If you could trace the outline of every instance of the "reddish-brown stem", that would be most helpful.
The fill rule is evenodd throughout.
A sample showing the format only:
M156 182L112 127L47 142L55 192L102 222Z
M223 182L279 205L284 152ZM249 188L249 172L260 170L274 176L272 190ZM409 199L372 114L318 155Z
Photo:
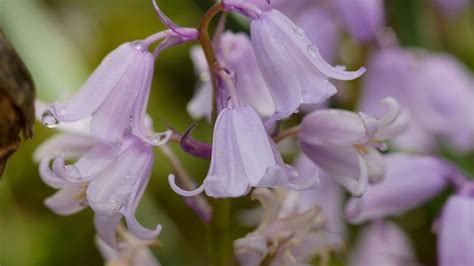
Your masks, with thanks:
M217 115L216 101L217 87L217 75L220 67L216 57L214 48L210 37L208 32L208 28L211 21L218 13L224 10L224 5L221 1L215 4L204 14L198 27L198 39L204 52L209 68L212 82L213 90L213 96L212 121L215 122Z

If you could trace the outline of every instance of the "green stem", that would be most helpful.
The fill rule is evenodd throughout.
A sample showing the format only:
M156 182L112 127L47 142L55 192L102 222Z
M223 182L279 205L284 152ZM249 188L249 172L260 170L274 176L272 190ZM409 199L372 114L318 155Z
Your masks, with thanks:
M209 229L209 255L210 261L209 265L214 266L221 266L230 265L230 256L231 254L229 236L230 208L230 199L215 199L210 201L213 207L213 217ZM208 32L208 28L211 21L219 12L224 11L224 6L222 2L218 2L209 9L203 16L198 28L198 40L200 43L204 52L209 67L213 89L213 93L212 124L215 124L217 117L216 95L217 93L217 78L220 68L211 39Z
M220 266L231 265L230 260L231 255L230 244L229 232L230 214L230 199L215 199L211 201L213 208L213 217L210 225L209 232L209 249L210 261L209 265L214 266Z

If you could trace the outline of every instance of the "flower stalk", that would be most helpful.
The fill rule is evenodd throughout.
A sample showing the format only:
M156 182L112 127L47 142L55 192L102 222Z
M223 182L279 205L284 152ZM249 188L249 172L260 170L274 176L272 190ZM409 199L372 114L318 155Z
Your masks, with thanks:
M210 265L229 265L230 252L229 243L230 199L217 199L211 201L213 209L213 216L209 228L209 253ZM208 28L211 21L218 13L224 10L224 5L222 2L218 2L209 9L204 15L198 27L198 40L204 52L210 70L212 86L213 87L212 100L213 106L211 116L212 124L214 124L217 118L217 103L216 99L217 93L217 81L219 69L219 65L212 42L208 32Z

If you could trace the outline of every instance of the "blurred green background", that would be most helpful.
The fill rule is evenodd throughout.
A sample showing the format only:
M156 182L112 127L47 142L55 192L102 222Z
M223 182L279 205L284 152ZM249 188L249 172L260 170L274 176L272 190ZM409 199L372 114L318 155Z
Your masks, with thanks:
M149 0L0 0L0 26L14 45L30 70L35 81L38 98L49 101L65 98L77 89L106 54L123 42L145 37L164 28L158 19ZM32 160L32 153L39 144L55 132L36 123L34 140L25 142L8 163L6 173L0 184L0 265L103 265L102 260L93 242L95 234L92 222L92 211L88 209L72 216L58 217L43 206L43 200L55 191L42 183L37 172L37 166ZM206 227L184 203L182 198L171 192L167 183L167 176L171 171L165 158L157 153L152 177L137 215L139 220L150 227L160 222L164 228L158 239L163 246L154 250L164 265L205 265L207 253ZM431 1L415 0L386 0L386 8L389 24L395 29L402 45L425 47L432 50L443 50L453 54L474 70L474 12L472 7L453 17L446 17L431 5ZM179 130L183 130L192 122L184 107L193 94L195 82L193 67L188 55L189 43L165 51L157 60L149 111L154 119L155 129L163 129L163 122L170 123ZM435 238L430 229L430 222L436 215L448 191L430 203L405 215L397 220L410 234L415 244L419 258L425 265L435 265ZM209 0L159 0L160 7L178 24L195 27L204 11L213 3ZM193 175L200 180L206 175L208 162L193 158L177 150L178 154ZM445 156L459 163L474 176L474 157L470 155L459 155L447 150ZM365 48L348 40L343 40L351 45L340 46L352 49L357 62L364 62ZM201 122L194 136L209 141L210 129L206 124ZM248 228L233 227L232 238L243 236ZM241 25L231 17L230 26L235 29L245 29L245 25ZM248 199L241 199L234 209L242 204L248 204Z

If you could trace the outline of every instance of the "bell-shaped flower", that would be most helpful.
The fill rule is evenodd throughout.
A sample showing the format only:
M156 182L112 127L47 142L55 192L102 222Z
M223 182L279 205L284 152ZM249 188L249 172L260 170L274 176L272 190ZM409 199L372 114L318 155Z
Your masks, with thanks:
M438 261L440 266L467 265L474 265L474 248L473 243L474 233L473 229L474 221L474 201L471 191L471 195L454 195L450 197L445 205L439 222L437 246L438 246Z
M252 107L264 118L270 117L274 112L274 105L269 91L261 75L250 40L246 34L240 33L224 32L216 41L216 54L223 66L235 75L235 82L236 92L241 103ZM212 106L212 87L209 70L202 48L194 46L191 50L191 58L195 66L196 74L199 79L199 84L196 92L193 98L189 103L187 107L190 114L194 119L198 119L202 117L210 117ZM222 86L219 86L219 90L226 89Z
M158 145L164 143L170 137L170 132L159 133L149 137L145 132L144 123L146 108L152 80L154 67L154 55L148 51L149 42L143 40L132 42L124 43L107 55L98 67L85 82L74 96L68 101L55 103L49 106L43 115L42 120L46 126L53 127L60 122L74 122L91 116L90 129L91 135L105 143L122 143L125 132L132 128L134 134L140 137L149 144Z
M383 27L384 21L384 9L383 0L354 0L350 1L342 0L336 0L335 2L345 24L352 36L361 41L369 41L375 38L378 30Z
M409 239L403 231L394 223L387 221L376 221L363 229L355 244L355 248L351 254L347 265L352 266L399 266L403 265L408 266L413 266L420 265L417 261L411 244Z
M384 141L398 135L406 128L407 118L406 113L400 111L398 104L394 99L388 98L383 101L388 107L388 111L382 117L378 118L362 113L355 113L343 110L335 110L327 109L315 111L304 118L299 136L300 146L303 151L309 158L329 175L350 191L355 196L361 196L365 191L369 181L373 183L378 182L382 179L385 173L385 166L381 155L377 149L385 149Z
M406 132L394 139L394 144L401 148L422 152L429 152L435 150L441 139L446 140L460 150L469 150L474 148L474 116L470 115L473 111L474 93L474 79L471 73L457 60L451 56L444 54L435 54L420 50L412 50L395 47L387 47L374 54L369 63L370 71L364 81L360 110L376 115L382 114L383 110L376 104L385 97L392 97L399 101L401 107L409 113L412 119Z
M362 198L358 199L352 199L349 201L346 209L348 218L352 223L359 223L363 222L401 214L410 209L417 207L437 194L447 185L449 175L453 175L453 167L440 159L428 156L422 156L395 154L393 155L383 156L386 163L387 171L384 180L377 184L370 185Z
M366 69L360 69L354 72L348 72L328 64L321 56L317 47L308 40L303 29L296 26L293 22L280 12L276 10L271 10L262 13L251 22L251 40L262 75L270 90L275 106L274 120L278 120L287 117L297 111L301 103L312 104L322 103L337 92L336 87L329 82L329 78L341 80L350 80L360 77Z
M218 115L214 130L213 136L211 162L207 176L201 186L193 191L185 191L176 186L174 174L169 176L170 185L174 191L183 196L193 196L205 190L207 195L214 197L238 197L247 193L251 187L266 187L283 186L296 189L303 189L313 186L318 180L316 176L302 177L291 167L284 163L272 139L268 136L261 119L253 108L247 106L223 109Z
M50 154L42 159L40 165L40 174L44 182L54 188L60 189L57 193L45 200L45 205L58 214L63 215L69 215L89 206L95 211L95 223L99 236L112 247L116 247L116 240L115 235L116 227L122 216L124 216L129 229L136 237L149 240L155 238L161 230L161 226L157 226L154 230L146 229L138 223L135 217L135 212L150 175L153 159L152 148L133 135L125 135L121 146L109 145L98 143L92 147L73 164L69 165L65 162L67 151L59 154ZM54 159L51 166L50 159Z
M260 188L253 191L252 198L260 201L264 210L264 216L258 228L244 237L234 241L234 251L241 265L248 266L254 266L261 265L261 262L265 260L271 263L270 265L295 265L299 263L308 262L317 252L320 247L316 241L312 241L313 245L307 245L303 246L303 242L307 244L310 242L304 240L318 234L317 227L319 223L318 218L320 208L316 206L303 212L288 214L282 214L282 201L286 199L281 190L280 192L268 189ZM297 254L302 256L295 256Z

